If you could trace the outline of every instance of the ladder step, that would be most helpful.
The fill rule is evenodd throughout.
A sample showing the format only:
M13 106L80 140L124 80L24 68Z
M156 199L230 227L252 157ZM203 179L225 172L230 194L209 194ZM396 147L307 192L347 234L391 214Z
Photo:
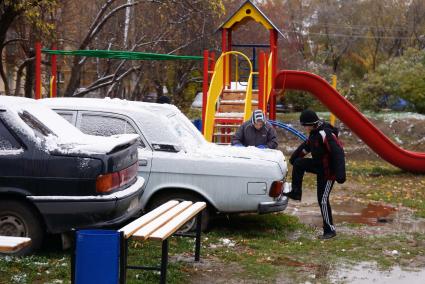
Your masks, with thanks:
M223 92L226 93L238 93L245 94L246 91L245 90L229 89L224 89Z
M224 100L245 100L246 93L245 92L239 93L241 92L235 93L237 92L229 92L223 91L222 96L221 94L221 99ZM253 91L252 96L252 100L258 100L258 93L254 93Z
M218 127L231 128L237 128L241 125L237 124L215 124L214 127L220 128Z
M235 124L239 125L243 123L243 119L241 118L237 119L239 118L215 118L215 123L222 124Z
M245 105L245 100L222 100L224 99L220 100L220 105L226 104L227 106L227 104L234 105ZM258 100L253 100L251 101L252 105L256 105L258 104Z
M235 132L232 132L228 133L214 133L214 136L232 136L236 133Z
M244 115L244 113L235 112L231 113L229 112L227 112L222 113L216 113L215 116L217 118L228 118L239 119L243 119Z

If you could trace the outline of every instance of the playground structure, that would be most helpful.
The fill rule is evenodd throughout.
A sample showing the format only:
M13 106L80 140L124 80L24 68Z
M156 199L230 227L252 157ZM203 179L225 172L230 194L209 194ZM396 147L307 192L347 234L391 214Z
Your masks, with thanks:
M203 96L202 119L202 132L207 141L223 144L230 144L231 138L240 124L249 119L253 109L260 109L267 114L272 124L290 132L303 140L307 139L302 133L281 122L276 121L276 90L299 90L309 92L322 102L330 111L344 123L374 151L382 158L395 166L408 171L425 173L425 153L417 153L403 149L395 144L378 129L336 90L336 79L334 75L332 85L318 76L307 72L288 70L277 71L278 54L277 50L278 34L282 35L273 23L250 0L246 0L220 27L222 40L221 53L216 61L214 52L204 51L203 57L197 56L178 56L137 52L93 50L59 51L53 47L49 50L42 50L41 43L36 43L36 82L35 87L36 99L41 98L41 52L51 55L50 97L56 97L56 55L74 55L135 60L203 60ZM232 32L249 21L254 21L260 24L269 32L270 40L269 44L232 44ZM252 58L239 51L233 49L237 47L252 48ZM240 62L246 62L248 69L242 70ZM243 71L247 72L244 80L242 75ZM331 115L331 123L336 118ZM268 53L263 50L268 48Z
M250 0L243 3L238 10L225 21L220 27L222 40L222 53L215 62L215 54L208 51L204 51L203 110L202 114L203 134L208 141L229 145L231 137L242 122L248 120L253 109L260 109L267 113L269 118L273 120L276 118L276 99L273 84L277 69L277 50L278 34L282 35L276 27ZM232 32L249 21L256 21L269 31L270 44L232 44ZM247 81L241 81L241 73L240 60L247 63L248 67ZM252 48L252 59L241 52L233 49L237 47ZM268 53L260 50L258 58L258 68L256 68L256 50L261 48L269 48Z
M332 86L325 80L314 74L301 71L283 70L277 73L277 38L279 31L261 11L251 1L247 0L239 8L220 28L222 33L222 52L217 61L214 63L214 53L204 52L203 110L202 115L204 137L209 141L228 145L238 126L249 118L253 109L260 109L267 113L271 123L292 133L301 139L306 139L301 133L281 122L275 121L276 115L276 95L275 90L299 90L309 92L322 102L337 117L344 123L374 151L383 159L397 167L412 172L425 173L425 153L417 153L403 149L395 144L378 129L336 90L336 78L334 77ZM252 20L261 24L270 32L270 45L251 44L247 45L232 45L232 30L247 22ZM231 49L238 46L255 47L269 47L269 53L260 52L258 70L255 69L255 55L252 62L247 56L240 52ZM239 80L238 57L249 62L249 73L246 87L242 90L237 88ZM258 76L258 89L254 88L254 76ZM232 70L232 57L236 57L234 70ZM234 81L231 80L233 74Z

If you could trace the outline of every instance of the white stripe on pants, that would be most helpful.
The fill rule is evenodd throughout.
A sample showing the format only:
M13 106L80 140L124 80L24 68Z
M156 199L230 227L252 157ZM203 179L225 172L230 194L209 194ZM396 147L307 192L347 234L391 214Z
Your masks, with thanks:
M324 193L323 194L321 202L321 206L323 215L323 218L326 223L331 229L331 230L335 231L335 227L330 223L328 208L328 200L330 191L332 188L334 181L330 180L327 180Z

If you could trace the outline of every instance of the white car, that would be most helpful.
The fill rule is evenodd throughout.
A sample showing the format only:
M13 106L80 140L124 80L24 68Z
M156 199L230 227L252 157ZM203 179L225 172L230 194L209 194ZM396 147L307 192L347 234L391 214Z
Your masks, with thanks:
M146 185L142 199L142 206L145 212L171 199L199 201L207 201L208 209L204 212L202 225L205 230L212 213L237 213L248 212L267 213L281 211L286 208L288 201L282 194L283 186L287 173L287 164L281 151L268 149L258 149L254 147L235 147L219 145L207 142L186 116L181 113L174 105L127 101L116 99L56 98L40 100L43 104L47 105L86 134L106 136L127 133L139 133L139 175L143 177Z

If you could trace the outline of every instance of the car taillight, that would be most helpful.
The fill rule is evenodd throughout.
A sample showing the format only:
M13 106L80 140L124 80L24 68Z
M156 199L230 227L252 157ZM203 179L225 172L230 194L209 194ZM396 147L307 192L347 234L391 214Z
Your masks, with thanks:
M96 192L101 193L105 193L109 192L126 184L133 180L137 176L138 168L138 162L129 167L117 172L110 173L105 175L99 175L96 180Z
M269 192L269 196L275 198L280 196L282 192L283 186L283 181L274 181L272 184L271 188Z

